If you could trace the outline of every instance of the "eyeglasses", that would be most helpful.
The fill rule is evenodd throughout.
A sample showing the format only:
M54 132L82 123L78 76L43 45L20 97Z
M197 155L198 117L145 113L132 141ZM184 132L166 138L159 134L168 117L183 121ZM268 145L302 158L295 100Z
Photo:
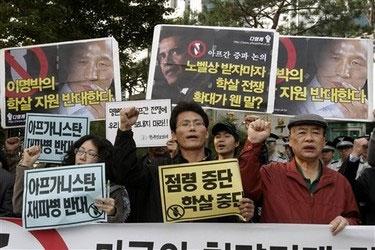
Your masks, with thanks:
M98 154L95 153L90 150L86 151L82 148L78 148L77 150L77 147L74 151L76 155L81 156L86 155L87 158L93 159L98 158Z
M192 121L188 120L184 120L186 121L183 121L179 124L177 125L180 127L188 128L192 126L193 125L194 127L198 127L203 126L205 125L203 121L201 120L196 120Z

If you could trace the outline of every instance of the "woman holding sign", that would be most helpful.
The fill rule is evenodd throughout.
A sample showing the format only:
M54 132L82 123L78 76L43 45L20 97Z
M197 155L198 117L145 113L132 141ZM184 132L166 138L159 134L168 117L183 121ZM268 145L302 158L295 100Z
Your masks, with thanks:
M113 145L108 140L92 135L87 135L82 137L74 143L65 156L62 165L77 165L95 163L105 163L106 167L106 175L108 182L112 182L109 188L109 196L106 198L97 198L95 205L98 209L107 213L108 217L108 222L113 223L121 223L125 222L130 212L130 204L128 194L124 186L117 185L113 183L114 179L112 171ZM13 210L15 214L21 214L22 210L22 198L24 187L23 178L24 180L24 171L32 167L38 159L41 153L41 149L40 146L33 146L24 150L22 158L16 169L16 178L13 197Z

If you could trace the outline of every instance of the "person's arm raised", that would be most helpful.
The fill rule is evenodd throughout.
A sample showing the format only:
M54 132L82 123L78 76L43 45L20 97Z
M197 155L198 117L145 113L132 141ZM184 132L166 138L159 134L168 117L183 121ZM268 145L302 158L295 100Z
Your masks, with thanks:
M126 131L131 130L132 127L136 122L138 120L139 112L135 107L128 107L120 110L120 124L119 129L122 131Z
M243 149L239 157L239 162L242 181L244 192L246 197L250 198L257 202L261 196L261 186L260 169L261 165L260 158L261 149L264 141L270 135L271 127L270 123L263 120L258 119L247 124L247 140Z
M40 156L41 152L41 147L37 145L33 146L32 146L24 150L21 160L19 164L20 165L26 167L33 167L33 164L37 161Z
M247 138L250 142L254 144L257 143L263 143L266 139L266 138L270 136L271 131L271 127L270 122L265 121L260 119L257 119L249 124L247 131L248 136Z
M24 179L24 174L25 170L32 168L34 164L37 160L41 154L41 150L40 146L33 146L24 150L22 158L16 168L15 184L14 185L12 201L13 205L13 212L19 216L22 212L23 201Z
M121 184L126 186L139 185L144 172L142 166L141 162L138 162L136 151L136 145L133 136L132 127L136 122L138 118L139 112L135 107L127 107L120 110L120 122L119 127L115 141L114 146L114 161L113 168L114 174L116 178L116 183Z

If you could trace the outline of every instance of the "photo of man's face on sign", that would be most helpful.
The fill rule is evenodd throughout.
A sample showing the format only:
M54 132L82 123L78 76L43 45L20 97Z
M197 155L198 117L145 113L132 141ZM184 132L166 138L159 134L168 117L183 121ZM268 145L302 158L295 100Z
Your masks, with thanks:
M27 113L46 113L68 115L75 115L89 118L93 120L103 120L105 116L105 103L120 99L121 88L120 83L119 62L118 45L115 39L111 38L94 39L38 45L5 49L3 55L4 75L0 75L2 95L4 100L2 108L2 127L7 128L24 126Z
M68 105L60 105L60 114L86 115L91 118L97 119L104 118L105 112L105 102L100 102L103 100L112 101L114 96L114 71L112 45L111 40L100 40L91 42L81 43L66 45L61 45L59 50L60 54L62 69L61 74L59 90L63 98L69 101L69 93L80 94L81 102L72 107ZM88 99L86 101L81 99Z
M276 64L276 52L274 35L273 31L266 31L236 28L204 27L177 25L159 25L155 27L150 63L150 69L148 81L146 99L171 99L173 105L183 101L193 101L205 107L220 109L253 110L259 112L270 111L272 107L268 101L269 95L269 87L273 88L275 76L274 72L271 73L271 64Z
M321 85L325 87L335 88L349 88L359 90L363 88L367 80L367 50L365 41L355 40L333 40L325 45L315 59L316 70L316 76Z
M371 44L367 40L355 39L346 39L291 37L282 37L280 40L278 70L278 78L275 105L275 113L296 115L306 113L313 113L318 114L327 118L364 119L368 119L369 115L369 105L372 101L371 90L372 85L368 81L372 78L368 75L371 73L369 65L371 64L369 58L371 48Z
M175 36L171 35L173 36L163 37L160 41L158 55L158 60L162 74L165 79L166 83L170 86L176 85L178 84L178 80L182 80L184 74L186 62L187 62L186 44L183 43L181 36Z
M188 31L169 27L161 30L159 40L157 55L157 64L155 70L154 86L152 93L152 99L160 99L169 98L175 104L181 101L191 101L193 98L194 91L198 89L206 89L210 82L209 77L205 77L194 72L190 72L186 70L188 61L192 61L196 59L188 54L189 46L196 38L196 33L192 30Z

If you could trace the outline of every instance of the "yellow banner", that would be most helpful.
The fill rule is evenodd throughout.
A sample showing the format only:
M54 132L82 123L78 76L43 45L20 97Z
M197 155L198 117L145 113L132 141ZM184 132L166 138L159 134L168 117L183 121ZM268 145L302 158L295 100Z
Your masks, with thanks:
M238 207L243 191L238 162L236 158L231 160L212 161L189 164L182 164L162 166L159 169L159 176L161 199L164 222L169 222L188 221L200 219L205 219L230 215L238 215L239 211Z

